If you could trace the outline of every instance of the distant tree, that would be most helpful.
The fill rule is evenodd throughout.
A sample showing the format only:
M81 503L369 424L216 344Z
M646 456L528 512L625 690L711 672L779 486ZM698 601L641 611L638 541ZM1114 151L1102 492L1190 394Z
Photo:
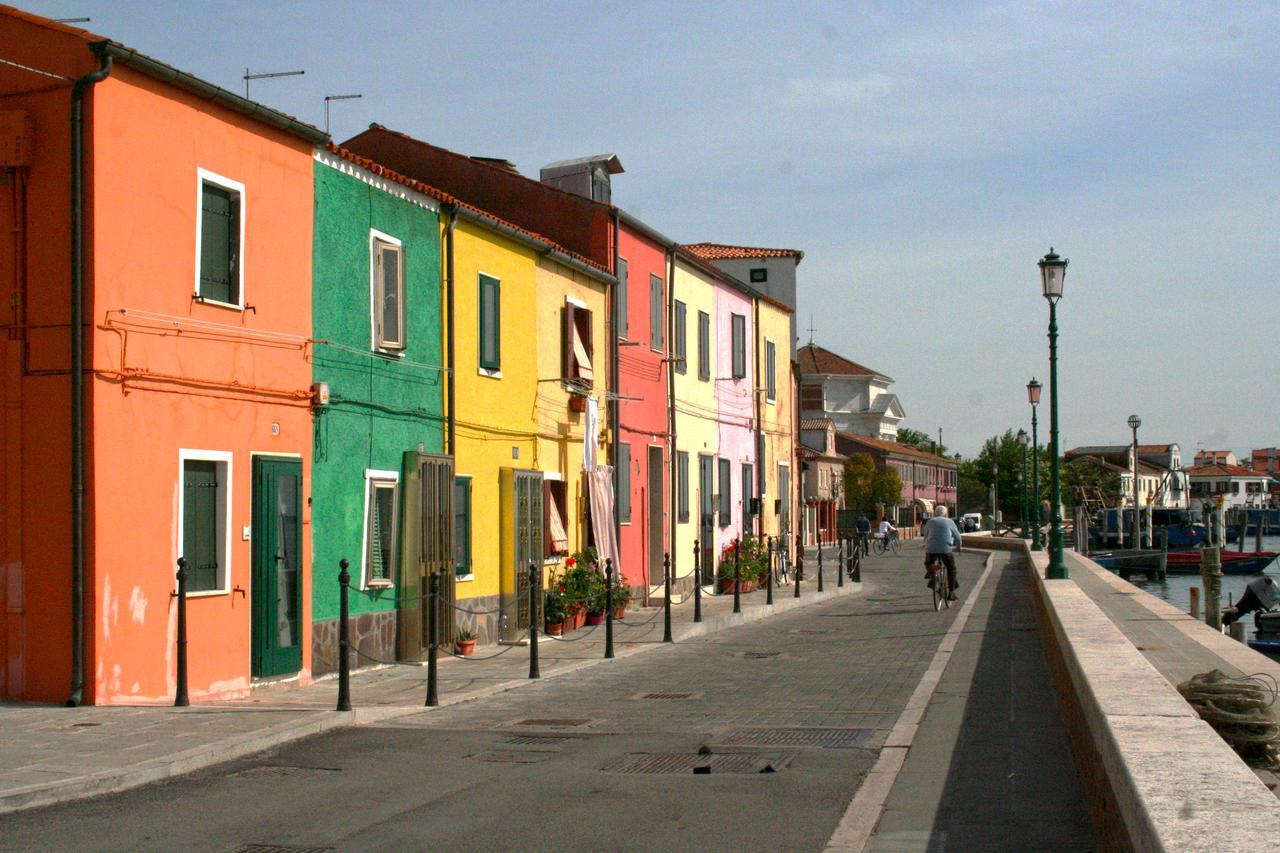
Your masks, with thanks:
M855 452L845 464L843 475L846 507L869 513L874 512L878 506L888 510L901 502L902 484L897 472L892 469L877 470L872 455Z
M960 469L959 501L962 506L979 506L990 513L989 492L992 483L996 482L1000 507L1005 521L1021 520L1023 501L1023 450L1012 429L987 439L977 457L962 463ZM1044 449L1040 449L1039 471L1042 499L1047 493L1049 455ZM1028 496L1033 492L1032 476L1033 472L1032 450L1028 446L1026 458L1026 487ZM983 491L979 497L978 488Z
M961 513L970 512L989 512L988 501L989 496L987 486L973 476L966 476L963 472L958 476L957 497L957 511Z
M1079 458L1064 463L1061 469L1061 492L1064 505L1073 507L1080 503L1080 493L1082 489L1092 496L1095 492L1101 494L1107 506L1113 506L1119 503L1121 487L1119 473L1109 470L1096 462L1086 458Z
M898 443L935 454L945 456L947 449L945 445L941 445L930 434L907 427L899 427L897 434Z

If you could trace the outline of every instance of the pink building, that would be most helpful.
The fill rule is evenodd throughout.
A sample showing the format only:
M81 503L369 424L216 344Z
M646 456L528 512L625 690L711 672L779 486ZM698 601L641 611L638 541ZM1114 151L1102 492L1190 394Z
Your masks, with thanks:
M751 499L757 497L756 457L754 349L755 329L754 305L751 296L720 279L715 285L716 373L714 377L718 420L718 461L717 484L728 482L731 486L727 498L731 510L727 519L722 511L719 521L718 545L722 549L735 539L754 533L756 528ZM727 496L721 494L722 508Z

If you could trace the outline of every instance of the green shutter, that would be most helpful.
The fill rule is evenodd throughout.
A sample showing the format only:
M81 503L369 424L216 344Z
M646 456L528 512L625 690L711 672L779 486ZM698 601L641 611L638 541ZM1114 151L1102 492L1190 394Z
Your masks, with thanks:
M725 527L730 524L731 505L731 462L727 459L719 459L719 527Z
M672 342L675 370L683 374L687 372L687 309L685 304L675 300L674 305L673 332L675 340Z
M698 346L699 368L699 379L705 381L710 380L710 316L704 312L698 312Z
M617 462L619 475L618 480L618 494L616 498L618 510L618 517L620 522L631 522L631 481L630 448L629 444L619 444Z
M217 500L218 496L217 463L210 461L188 460L184 462L183 527L183 556L187 562L188 572L187 591L192 592L214 590L219 587Z
M776 345L771 341L766 341L766 394L768 400L776 400Z
M651 329L650 342L651 348L660 351L663 346L664 335L663 330L663 280L658 275L650 275L650 321Z
M616 336L620 338L626 338L628 333L628 262L624 259L618 259L618 282L615 289L615 318Z
M471 479L466 477L454 477L454 562L456 575L468 575L472 573L470 506L471 506Z
M500 280L481 274L479 278L479 359L480 367L487 370L499 370L501 362L500 331L501 308L500 293Z
M688 452L678 450L677 455L678 499L678 522L689 522L689 470L690 460Z
M200 286L199 294L202 298L232 304L239 303L239 195L233 191L205 182L202 186L201 215Z
M732 374L734 378L741 378L746 376L745 339L745 319L743 315L731 314L732 355Z

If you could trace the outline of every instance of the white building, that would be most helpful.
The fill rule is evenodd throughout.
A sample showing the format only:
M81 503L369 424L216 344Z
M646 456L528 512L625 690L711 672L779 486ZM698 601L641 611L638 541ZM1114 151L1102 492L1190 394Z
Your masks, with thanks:
M800 403L802 417L824 417L830 420L838 432L896 441L898 426L906 415L896 395L889 391L893 378L810 343L796 351L801 374Z
M1191 505L1194 510L1202 501L1216 501L1221 497L1224 509L1235 507L1265 507L1270 505L1269 486L1272 480L1267 473L1255 471L1235 465L1221 464L1205 464L1186 469L1190 482Z
M1187 508L1189 499L1189 483L1186 470L1181 467L1180 447L1175 443L1158 445L1138 445L1137 463L1138 493L1141 505L1162 508ZM1078 447L1070 450L1064 456L1069 461L1082 458L1087 459L1116 474L1120 482L1120 506L1133 506L1135 459L1132 444Z
M749 247L705 242L686 245L686 248L703 258L710 261L733 277L793 309L790 331L792 349L797 342L795 309L797 304L797 268L804 256L801 250L779 248Z

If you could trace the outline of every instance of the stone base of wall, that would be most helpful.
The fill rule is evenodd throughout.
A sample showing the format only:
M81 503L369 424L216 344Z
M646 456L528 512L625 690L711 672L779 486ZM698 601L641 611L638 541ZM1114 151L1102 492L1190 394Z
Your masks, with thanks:
M501 595L493 595L459 600L452 615L457 630L467 629L477 636L477 646L492 645L500 640L500 613ZM447 620L451 617L446 613L442 613L442 618Z
M352 645L349 663L351 670L378 665L376 660L391 661L396 660L396 613L391 610L371 613L359 614L348 619L349 639ZM339 647L339 619L312 622L312 674L317 677L336 671L338 667Z

